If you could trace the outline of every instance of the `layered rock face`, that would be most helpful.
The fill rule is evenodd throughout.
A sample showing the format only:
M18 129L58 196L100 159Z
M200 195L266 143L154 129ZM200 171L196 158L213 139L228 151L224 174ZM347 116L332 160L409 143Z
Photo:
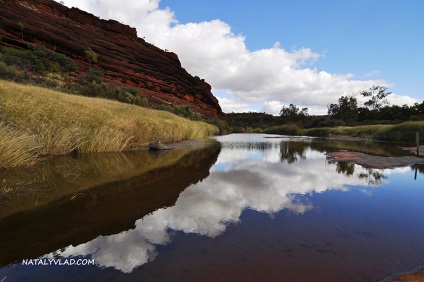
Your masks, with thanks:
M221 117L222 111L217 100L212 94L210 85L199 78L191 75L183 68L176 54L158 48L142 39L137 37L136 29L112 20L102 20L91 14L75 8L68 8L52 0L0 0L0 28L1 44L18 48L27 48L28 43L44 44L47 48L66 55L73 59L78 65L78 69L74 76L85 76L89 66L84 52L88 47L98 54L98 62L92 67L105 73L103 80L109 83L139 88L141 95L146 96L150 104L156 105L160 104L175 105L185 104L204 117L210 118Z

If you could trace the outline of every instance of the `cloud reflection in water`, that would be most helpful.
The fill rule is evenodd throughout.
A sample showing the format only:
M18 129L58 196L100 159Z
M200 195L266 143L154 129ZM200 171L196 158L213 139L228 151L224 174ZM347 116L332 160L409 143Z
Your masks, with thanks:
M172 233L176 231L199 234L204 236L215 237L223 233L228 225L239 221L243 210L250 209L272 215L277 212L286 209L298 214L302 214L313 208L312 203L302 203L295 196L323 192L327 190L347 190L350 185L372 185L384 183L387 179L383 177L379 183L370 183L368 178L357 176L369 174L369 170L358 166L354 168L354 173L342 173L336 165L327 163L324 154L311 149L306 143L289 156L292 162L284 162L288 152L282 153L279 140L273 140L271 145L257 149L251 147L247 148L223 147L217 162L211 170L210 176L200 183L189 186L180 195L174 206L160 209L136 221L134 229L110 236L101 236L89 242L75 247L71 246L60 254L65 257L91 255L99 267L112 267L126 273L132 272L135 268L155 259L158 254L156 250L156 245L167 245L172 239ZM296 153L304 157L294 158Z

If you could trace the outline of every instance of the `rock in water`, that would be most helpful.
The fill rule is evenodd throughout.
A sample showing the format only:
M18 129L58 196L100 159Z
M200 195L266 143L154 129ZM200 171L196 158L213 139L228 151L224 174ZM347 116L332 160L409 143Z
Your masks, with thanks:
M169 150L172 149L163 144L159 141L153 141L149 143L149 149L152 150Z

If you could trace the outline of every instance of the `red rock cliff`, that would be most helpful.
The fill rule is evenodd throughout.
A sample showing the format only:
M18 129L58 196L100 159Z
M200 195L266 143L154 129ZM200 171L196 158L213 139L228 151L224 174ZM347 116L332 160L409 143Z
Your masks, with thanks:
M112 20L102 20L91 14L75 8L68 8L52 0L0 0L0 34L3 44L20 48L25 48L30 43L44 44L48 48L67 55L73 59L78 65L77 76L83 76L88 68L88 63L85 59L85 50L89 47L98 54L98 61L93 68L102 70L105 74L104 80L111 83L139 88L141 94L147 97L150 104L169 104L174 105L187 104L195 111L205 117L217 117L223 114L216 98L212 95L210 85L196 77L192 76L183 68L176 54L162 50L137 37L136 29ZM21 39L22 31L19 22L24 25L23 34L24 40Z

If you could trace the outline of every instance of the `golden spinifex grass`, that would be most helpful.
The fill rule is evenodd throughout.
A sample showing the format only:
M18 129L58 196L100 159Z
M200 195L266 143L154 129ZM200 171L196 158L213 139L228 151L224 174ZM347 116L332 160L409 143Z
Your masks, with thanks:
M22 131L15 130L7 126L2 122L0 120L0 167L7 167L23 165L30 165L35 164L38 159L38 155L37 152L42 148L35 141L34 137Z
M109 100L70 95L43 88L18 84L0 80L0 167L8 167L20 165L32 165L40 156L66 154L76 149L82 152L99 152L122 151L147 145L149 141L158 140L165 142L204 138L218 133L218 127L202 122L191 121L166 112L149 109ZM12 159L10 154L14 154Z

